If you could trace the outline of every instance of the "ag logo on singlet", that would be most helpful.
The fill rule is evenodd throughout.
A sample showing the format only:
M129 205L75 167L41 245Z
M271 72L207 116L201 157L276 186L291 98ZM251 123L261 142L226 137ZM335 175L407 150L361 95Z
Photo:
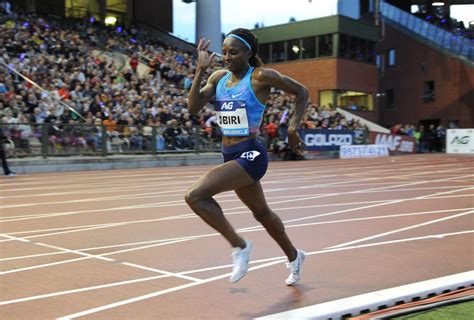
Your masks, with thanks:
M232 101L230 102L226 102L222 104L221 109L222 110L233 110L233 103Z
M251 151L245 152L239 157L242 158L243 158L247 160L252 161L261 154L260 153L260 152L253 150L255 151Z

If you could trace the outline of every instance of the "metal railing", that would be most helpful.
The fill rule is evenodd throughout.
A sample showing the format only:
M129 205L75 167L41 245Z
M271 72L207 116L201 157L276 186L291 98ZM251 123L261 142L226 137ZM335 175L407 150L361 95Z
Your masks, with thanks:
M383 1L380 8L383 17L407 29L411 32L448 51L456 55L464 57L474 62L474 40L449 32L428 22Z
M41 156L45 158L52 156L80 156L89 155L104 156L118 154L145 154L182 153L219 152L221 147L220 142L221 138L219 128L182 127L119 125L109 126L102 124L93 125L77 124L42 123L43 124L22 123L8 124L2 123L0 127L7 139L6 148L10 157L20 157Z

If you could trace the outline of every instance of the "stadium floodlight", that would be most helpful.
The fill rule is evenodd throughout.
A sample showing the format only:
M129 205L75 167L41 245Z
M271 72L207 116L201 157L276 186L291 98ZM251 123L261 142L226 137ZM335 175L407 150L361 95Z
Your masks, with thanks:
M443 6L446 4L443 2L434 2L433 1L432 6Z
M117 18L113 16L107 16L104 21L106 26L114 26L116 24L117 20Z

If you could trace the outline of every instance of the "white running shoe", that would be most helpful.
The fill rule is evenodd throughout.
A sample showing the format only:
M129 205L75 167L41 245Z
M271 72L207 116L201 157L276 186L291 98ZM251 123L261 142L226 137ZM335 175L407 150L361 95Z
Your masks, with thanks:
M286 280L286 285L290 286L298 282L301 278L302 270L302 266L304 262L306 256L305 252L301 250L297 250L297 258L291 262L287 262L287 268L289 268L291 272L289 276Z
M252 244L249 240L245 240L246 245L243 249L239 247L233 249L232 255L233 261L233 270L231 275L229 279L230 282L234 283L240 280L247 273L250 255L252 248Z

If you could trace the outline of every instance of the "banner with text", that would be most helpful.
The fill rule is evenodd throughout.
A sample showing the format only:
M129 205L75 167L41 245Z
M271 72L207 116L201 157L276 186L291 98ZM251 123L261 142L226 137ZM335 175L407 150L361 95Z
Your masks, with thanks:
M448 129L446 137L446 153L457 153L470 154L468 153L474 154L474 129Z
M328 130L308 129L304 129L299 131L301 137L306 146L305 150L310 151L322 151L339 150L340 146L345 145L350 145L358 143L359 138L356 131L348 130Z
M391 153L415 153L416 149L416 138L402 135L398 135L388 134L376 132L370 132L370 143L380 145L386 145Z
M344 145L340 147L340 159L360 158L381 157L389 156L388 149L386 145L379 145L374 144L370 145Z

